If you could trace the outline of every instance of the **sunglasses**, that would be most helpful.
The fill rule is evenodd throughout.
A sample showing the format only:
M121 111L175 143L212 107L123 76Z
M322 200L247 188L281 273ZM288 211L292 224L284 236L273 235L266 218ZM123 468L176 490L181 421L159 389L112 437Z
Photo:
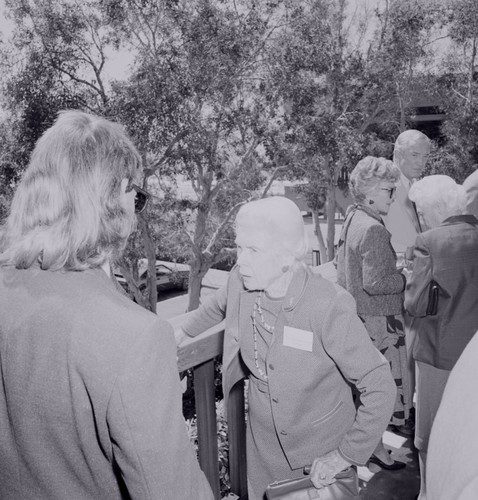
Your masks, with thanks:
M389 193L389 195L390 199L391 199L396 191L396 187L392 187L394 188L381 188L381 190L388 191Z
M132 183L126 190L126 192L130 192L131 190L135 190L135 213L137 214L142 213L145 209L151 196L151 194L137 185Z

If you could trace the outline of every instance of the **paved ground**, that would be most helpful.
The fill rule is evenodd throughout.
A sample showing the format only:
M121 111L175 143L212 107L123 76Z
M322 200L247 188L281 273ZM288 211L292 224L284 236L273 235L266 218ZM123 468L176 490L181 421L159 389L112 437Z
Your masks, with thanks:
M406 439L387 431L384 433L384 442L387 448L391 450L394 458L407 463L407 468L397 471L387 471L373 464L366 468L359 468L359 475L362 487L360 498L363 500L413 500L419 491L420 479L417 453L410 438Z

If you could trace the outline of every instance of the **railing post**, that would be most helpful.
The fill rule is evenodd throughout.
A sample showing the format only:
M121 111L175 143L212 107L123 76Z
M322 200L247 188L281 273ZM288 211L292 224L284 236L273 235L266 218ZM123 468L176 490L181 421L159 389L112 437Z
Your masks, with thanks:
M212 359L193 368L194 378L194 385L197 422L199 457L199 463L209 482L216 500L220 500L220 495L217 426L215 402L214 359Z
M244 394L244 381L240 380L232 389L229 394L227 409L228 438L229 444L229 469L231 488L232 492L242 498L247 498L246 443L245 407Z

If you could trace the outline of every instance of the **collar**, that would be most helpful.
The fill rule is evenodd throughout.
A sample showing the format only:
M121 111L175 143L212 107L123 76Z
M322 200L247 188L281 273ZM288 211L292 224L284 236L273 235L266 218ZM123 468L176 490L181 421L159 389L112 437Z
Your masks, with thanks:
M410 189L412 184L413 184L413 180L408 179L401 171L400 179L400 182L405 189L406 189L407 192L407 194Z
M302 267L294 272L293 276L282 302L282 309L286 312L292 311L297 305L302 298L305 292L306 286L312 274L310 270L306 267ZM241 288L240 294L241 300L245 300L247 304L252 305L257 296L261 292L257 291L252 291L245 289L239 271L236 272L241 284Z
M466 223L474 226L478 226L478 220L474 215L470 214L459 214L461 215L457 215L451 216L444 220L441 225L450 225L460 223Z
M346 213L346 219L348 218L349 214L351 214L357 210L360 210L364 212L371 217L375 219L383 225L384 224L383 220L379 214L376 211L369 207L360 203L356 203L354 204L349 206Z
M296 306L299 302L303 296L305 292L306 286L311 276L311 272L307 267L302 267L295 271L291 283L290 283L283 301L283 307L284 311L292 311Z

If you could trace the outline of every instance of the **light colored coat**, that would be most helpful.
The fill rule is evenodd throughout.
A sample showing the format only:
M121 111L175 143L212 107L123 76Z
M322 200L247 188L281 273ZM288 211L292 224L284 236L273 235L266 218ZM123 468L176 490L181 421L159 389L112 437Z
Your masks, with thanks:
M397 186L395 201L391 204L388 215L384 218L385 226L391 234L391 244L396 252L405 252L407 248L413 246L417 235L421 232L420 225L413 203L409 200L408 195L410 187L410 181L402 174Z
M451 372L432 429L428 448L426 477L427 483L427 500L476 500L478 496L478 442L476 428L478 420L478 392L475 384L478 379L478 335L475 333Z
M373 346L366 330L356 314L354 300L348 292L308 270L303 269L296 272L284 299L266 360L272 416L281 446L292 469L300 468L311 463L316 458L336 448L351 464L364 465L375 448L390 419L395 399L396 389L387 361ZM189 335L195 336L226 318L223 364L223 385L225 397L236 382L248 375L239 353L240 335L252 335L251 315L258 292L245 290L238 269L231 271L227 286L219 291L189 317L183 328ZM289 327L302 330L313 339L311 351L284 345L284 330ZM350 383L356 385L361 395L361 406L355 410Z
M200 470L185 428L176 358L176 346L171 327L118 292L106 274L101 269L78 272L43 271L37 267L26 270L1 269L0 277L0 499L5 500L169 500L190 499L212 500L213 496L205 477Z

